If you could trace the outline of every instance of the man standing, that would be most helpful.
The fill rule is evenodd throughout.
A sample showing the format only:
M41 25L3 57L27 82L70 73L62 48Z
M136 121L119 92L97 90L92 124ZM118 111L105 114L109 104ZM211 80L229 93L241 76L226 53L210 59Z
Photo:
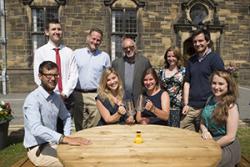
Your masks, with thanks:
M56 93L60 94L62 99L63 99L67 109L70 109L72 104L72 98L69 98L75 87L77 83L78 75L76 61L73 55L73 51L69 48L62 44L62 37L63 33L62 31L61 24L57 21L59 20L50 20L47 24L45 31L45 35L48 36L48 43L39 48L35 51L34 60L34 78L37 85L39 86L41 82L38 76L38 68L40 64L44 61L49 61L47 60L54 62L58 65L59 71L59 75L58 84L55 90ZM62 132L62 122L59 118L58 123L58 132Z
M126 37L122 39L122 47L124 55L123 57L117 59L112 62L112 67L118 72L122 79L124 85L125 91L125 99L132 99L134 103L135 105L139 96L142 92L142 81L141 83L143 72L150 67L151 67L149 60L145 57L137 53L137 48L135 43L132 38Z
M196 30L192 35L193 46L196 53L188 61L185 76L184 83L183 98L184 106L182 112L185 118L181 122L180 127L186 129L198 131L199 129L200 118L200 114L206 102L208 97L212 94L210 86L209 78L212 73L216 70L220 70L224 69L224 65L223 61L219 55L212 51L210 47L211 43L210 38L210 33L206 30Z
M61 25L57 20L52 20L50 21L49 21L46 27L45 34L49 39L48 43L39 48L35 51L34 60L34 78L37 85L40 85L41 82L38 76L38 68L40 64L44 61L50 61L54 62L58 65L60 78L58 80L58 84L55 90L58 94L60 94L64 101L65 100L70 96L70 95L73 91L77 83L78 75L76 61L73 55L73 51L69 48L62 44L62 36L63 34L62 30Z
M75 50L74 55L76 58L78 69L79 78L74 93L75 105L73 110L76 131L83 129L92 127L97 125L100 118L100 114L96 107L96 103L95 98L97 95L97 90L99 83L100 78L104 69L110 66L110 59L109 55L105 52L101 51L98 49L102 41L103 33L100 29L96 28L92 28L89 33L87 37L87 47Z
M58 144L82 145L86 144L90 144L90 141L86 139L78 137L69 137L71 130L71 119L70 115L65 106L60 96L53 91L56 87L59 76L58 68L56 64L50 61L44 61L39 68L39 78L41 82L40 86L28 95L25 100L23 107L24 121L24 147L28 150L27 154L31 162L37 166L50 166L48 167L57 166L63 166L57 157L56 151ZM60 117L64 123L64 130L63 134L56 132L57 117Z

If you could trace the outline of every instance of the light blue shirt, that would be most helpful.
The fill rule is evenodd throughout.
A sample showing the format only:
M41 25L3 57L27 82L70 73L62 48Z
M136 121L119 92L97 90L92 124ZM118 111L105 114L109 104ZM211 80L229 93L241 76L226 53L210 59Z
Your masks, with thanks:
M24 122L24 128L25 132L24 139L24 146L25 148L33 146L47 142L54 143L59 143L59 140L62 134L56 132L57 124L57 120L58 116L63 120L64 126L64 135L70 135L71 129L71 118L70 114L66 108L60 96L54 92L50 94L41 86L40 86L29 94L26 98L23 106Z
M98 50L97 50L93 53L86 47L87 48L76 49L73 54L74 54L78 68L79 75L78 82L76 88L79 89L83 89L87 90L96 89L98 88L100 79L103 71L104 71L104 69L111 66L110 60L110 56L105 52Z

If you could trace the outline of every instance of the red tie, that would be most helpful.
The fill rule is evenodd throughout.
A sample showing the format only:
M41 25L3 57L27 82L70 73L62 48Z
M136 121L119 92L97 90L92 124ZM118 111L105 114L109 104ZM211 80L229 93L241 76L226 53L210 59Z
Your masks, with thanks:
M62 84L61 69L61 63L59 51L61 49L58 48L53 49L55 50L56 54L56 63L58 67L59 78L58 79L58 87L60 94L62 91Z

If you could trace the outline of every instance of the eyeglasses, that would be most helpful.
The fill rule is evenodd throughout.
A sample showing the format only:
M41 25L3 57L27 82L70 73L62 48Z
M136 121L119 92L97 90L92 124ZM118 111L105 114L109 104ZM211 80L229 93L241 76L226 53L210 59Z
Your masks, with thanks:
M128 49L132 50L136 47L134 45L130 45L132 46L123 47L123 50L128 50Z
M59 74L50 74L42 73L42 76L43 74L46 78L51 79L54 77L56 79L60 78L59 77Z

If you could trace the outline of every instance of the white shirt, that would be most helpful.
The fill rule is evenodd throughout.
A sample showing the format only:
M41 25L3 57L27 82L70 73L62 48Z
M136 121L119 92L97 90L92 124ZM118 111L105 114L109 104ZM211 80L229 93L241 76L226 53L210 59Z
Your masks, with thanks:
M71 49L61 44L59 47L60 48L59 53L60 53L61 65L62 84L63 88L62 93L66 95L68 97L73 91L77 83L78 77L78 72L76 62L76 60ZM36 50L34 56L34 78L36 85L40 85L41 82L38 76L39 72L39 65L44 61L51 61L56 63L56 53L54 49L57 47L50 41L49 42ZM54 89L56 93L59 93L58 86Z

